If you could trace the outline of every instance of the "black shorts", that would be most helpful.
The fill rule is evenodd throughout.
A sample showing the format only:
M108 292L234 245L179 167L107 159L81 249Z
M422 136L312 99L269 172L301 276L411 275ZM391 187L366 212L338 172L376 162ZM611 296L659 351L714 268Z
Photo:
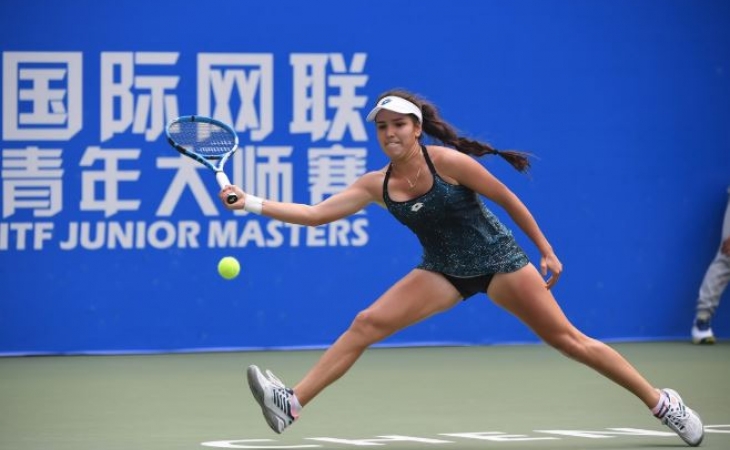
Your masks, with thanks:
M463 298L465 300L479 293L486 293L494 274L488 274L472 277L457 277L441 273L459 292Z

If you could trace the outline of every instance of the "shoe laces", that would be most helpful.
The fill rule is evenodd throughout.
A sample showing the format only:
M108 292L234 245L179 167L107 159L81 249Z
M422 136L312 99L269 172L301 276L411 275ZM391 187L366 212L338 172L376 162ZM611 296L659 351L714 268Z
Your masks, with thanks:
M683 404L678 402L676 405L670 405L669 409L664 417L664 423L670 422L676 427L681 430L685 428L688 418L689 420L690 415L686 408Z

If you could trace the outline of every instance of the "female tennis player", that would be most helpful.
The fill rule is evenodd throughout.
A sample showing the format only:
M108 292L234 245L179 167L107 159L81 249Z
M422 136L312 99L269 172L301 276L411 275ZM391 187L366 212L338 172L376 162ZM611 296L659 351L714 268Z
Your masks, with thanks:
M562 264L531 214L519 198L471 156L498 154L522 172L530 168L526 154L498 150L487 144L458 136L453 127L442 119L434 105L411 93L401 90L384 93L366 118L375 123L379 144L390 161L384 169L365 174L346 189L314 206L266 200L244 193L238 186L227 186L219 193L225 208L246 210L288 223L315 226L332 222L355 213L372 203L380 204L416 235L423 247L423 261L355 317L350 326L323 355L298 384L290 389L268 370L264 373L256 366L248 367L248 382L269 426L279 434L299 417L301 410L325 388L343 376L369 346L404 328L443 311L476 294L485 293L494 302L516 316L548 344L567 356L592 368L637 396L660 420L674 431L689 445L699 445L704 435L701 419L672 389L656 389L625 359L612 348L580 332L566 317L550 291L563 270ZM539 272L515 241L511 232L482 204L481 195L503 208L540 251L541 256ZM420 144L424 134L436 139L442 146ZM233 192L240 200L230 206L225 199Z

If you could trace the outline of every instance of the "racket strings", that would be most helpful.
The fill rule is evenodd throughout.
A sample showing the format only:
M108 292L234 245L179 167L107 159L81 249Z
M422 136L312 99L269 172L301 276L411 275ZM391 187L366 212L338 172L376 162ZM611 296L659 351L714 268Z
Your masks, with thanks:
M235 145L235 137L229 131L214 124L203 122L180 122L173 124L170 128L170 137L179 145L195 153L209 157L218 157L222 156L231 150Z

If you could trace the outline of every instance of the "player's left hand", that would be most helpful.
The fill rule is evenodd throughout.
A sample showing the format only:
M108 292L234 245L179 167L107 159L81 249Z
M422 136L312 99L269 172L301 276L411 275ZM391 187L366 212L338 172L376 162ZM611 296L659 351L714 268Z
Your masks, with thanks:
M554 253L542 255L540 265L541 273L545 278L550 272L550 276L546 282L546 288L549 289L556 284L563 270L562 264Z

